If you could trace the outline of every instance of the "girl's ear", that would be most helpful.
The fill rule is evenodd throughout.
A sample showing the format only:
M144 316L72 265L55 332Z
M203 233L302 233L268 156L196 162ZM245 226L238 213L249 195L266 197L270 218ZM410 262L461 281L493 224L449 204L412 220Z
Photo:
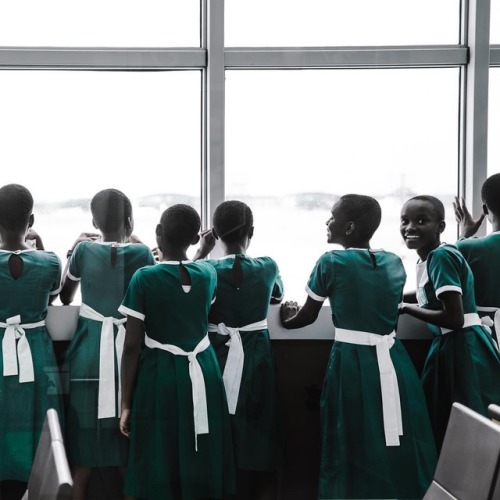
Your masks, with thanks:
M130 230L131 233L133 231L134 223L133 218L131 217L127 217L126 224L127 231L128 230Z
M351 221L346 224L346 233L344 234L348 235L352 234L355 228L355 222Z
M219 236L216 231L214 227L212 227L211 231L214 238L218 240L219 238Z
M194 245L198 243L200 239L200 235L198 233L193 239L191 243L191 245Z
M249 240L250 239L253 237L254 233L254 226L252 226L249 231L248 236Z
M92 224L94 228L99 230L99 229L94 219L92 219Z
M155 229L155 234L157 238L161 238L163 228L162 228L161 224L157 224L156 228Z
M446 227L446 224L444 220L439 222L438 229L439 234L443 233Z
M485 202L482 206L483 213L488 216L489 212L488 208Z
M34 222L34 214L31 214L29 218L28 227L29 228L31 228L33 226Z

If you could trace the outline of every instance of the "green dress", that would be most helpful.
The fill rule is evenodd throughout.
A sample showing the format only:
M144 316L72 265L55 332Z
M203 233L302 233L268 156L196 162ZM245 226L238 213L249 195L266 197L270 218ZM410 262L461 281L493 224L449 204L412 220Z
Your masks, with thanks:
M58 412L62 424L61 401L61 388L58 369L50 336L45 326L33 328L25 328L25 336L30 347L34 374L34 381L20 383L18 375L4 376L3 348L0 342L0 481L11 480L28 481L33 460L46 413L49 408L55 408ZM50 295L57 295L60 289L61 269L59 258L52 252L29 250L15 252L23 261L22 275L17 280L12 277L9 270L9 260L14 252L0 251L0 322L5 323L7 319L17 315L21 315L21 325L37 323L45 319ZM6 329L0 326L0 337L4 338ZM17 347L21 340L16 340Z
M462 239L457 242L457 247L464 256L472 271L474 278L474 285L475 297L478 311L481 317L488 316L492 321L491 329L493 338L498 342L498 336L494 325L495 313L497 318L497 326L500 319L500 288L497 277L500 275L500 231L480 238L472 238Z
M231 418L232 423L236 465L238 469L269 471L276 470L279 464L280 445L277 408L276 375L274 357L267 327L254 331L240 331L244 355L243 370L235 414ZM266 319L271 298L281 300L283 293L283 286L276 263L270 257L251 258L245 255L231 255L219 260L207 260L217 270L217 299L210 310L209 321L214 324L223 323L227 326L237 328L252 324ZM228 336L211 332L210 338L215 348L222 373L224 370L228 354ZM237 258L241 266L241 279L233 279L233 268Z
M99 359L102 321L79 316L77 328L65 357L64 376L68 391L66 440L68 457L71 463L88 467L120 466L125 464L128 443L126 438L119 432L119 416L98 419L98 393L100 368ZM124 318L117 310L124 296L133 273L141 267L155 264L154 258L149 248L141 244L120 244L89 242L80 242L70 260L68 278L80 281L82 302L105 317ZM115 358L115 388L118 388L118 366ZM116 411L120 407L115 393ZM115 339L118 328L114 325L114 333Z
M381 386L376 347L334 341L325 376L320 406L322 439L319 491L319 499L374 498L421 499L432 480L437 459L435 446L424 396L419 378L405 348L396 338L389 352L397 377L400 398L403 434L399 438L400 446L386 446L382 402ZM309 280L307 290L310 297L321 302L329 298L335 328L387 335L395 330L406 276L401 260L394 254L380 250L349 249L327 252L318 260Z
M197 435L197 451L194 428L192 384L189 372L190 362L187 357L173 354L159 348L144 347L140 356L132 406L130 444L125 483L125 494L151 500L182 500L202 498L219 498L234 492L234 468L230 421L221 374L213 347L207 342L207 348L197 354L196 359L202 370L206 392L209 432ZM147 337L161 344L174 345L186 352L192 352L201 341L207 338L208 313L215 294L217 280L215 270L207 262L176 262L164 261L155 266L139 270L133 277L120 309L122 313L143 320ZM181 285L180 264L188 272L191 286Z
M422 380L438 448L442 445L453 401L459 402L487 417L487 408L490 403L500 404L500 356L490 334L481 326L470 326L444 334L435 325L428 325L435 336L424 366ZM417 264L417 277L418 283L417 298L421 307L434 310L442 309L440 294L446 291L458 291L462 296L464 314L476 313L473 276L471 271L462 254L452 245L442 245L430 253L426 261Z

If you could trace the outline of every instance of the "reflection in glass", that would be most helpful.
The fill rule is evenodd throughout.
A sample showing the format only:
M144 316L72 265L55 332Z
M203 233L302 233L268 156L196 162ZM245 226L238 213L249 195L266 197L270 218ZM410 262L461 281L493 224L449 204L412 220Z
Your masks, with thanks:
M35 229L40 233L46 249L55 251L65 263L67 250L82 231L94 231L88 205L93 195L101 189L113 187L121 190L131 198L134 208L135 226L134 233L149 247L156 246L154 229L163 210L172 203L187 202L200 210L200 75L198 71L184 72L125 73L113 72L26 72L4 71L0 80L0 107L2 114L0 129L2 164L2 184L19 183L29 188L35 199Z
M415 194L431 194L439 197L446 205L448 226L442 241L455 242L457 234L451 203L456 192L458 171L458 69L403 69L393 70L291 71L226 71L226 198L246 200L255 212L255 236L249 251L251 255L271 255L280 265L288 298L300 298L312 267L321 253L333 248L326 244L326 223L331 206L340 195L353 192L375 196L382 206L383 221L372 242L375 248L383 247L402 255L408 275L408 287L413 289L416 254L406 249L399 235L399 214L403 203Z
M488 120L488 176L500 172L500 140L499 142L500 133L500 68L490 68L489 77L489 97Z
M460 4L459 0L316 0L225 0L225 45L232 46L335 46L453 44L458 44Z
M6 1L0 3L0 46L34 46L73 47L77 46L92 47L175 47L200 46L200 0L142 0L138 2L134 0L87 0L83 1L53 0L48 1L32 0Z

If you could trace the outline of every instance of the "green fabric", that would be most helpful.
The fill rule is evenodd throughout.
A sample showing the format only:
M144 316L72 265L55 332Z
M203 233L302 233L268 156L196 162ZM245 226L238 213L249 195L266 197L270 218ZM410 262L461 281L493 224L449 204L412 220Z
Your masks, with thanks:
M231 416L236 464L238 469L268 471L276 470L279 465L281 443L278 422L275 362L268 331L264 329L258 331L240 332L245 356L241 383L235 415ZM283 296L283 286L276 263L269 257L253 258L243 255L208 261L217 270L217 299L212 306L209 318L211 322L217 324L222 322L231 327L241 327L266 319L271 297L279 299ZM210 338L215 348L222 372L226 363L228 351L228 337L220 334L210 334ZM243 279L238 289L235 285L233 278L233 266L236 258L240 260Z
M476 305L483 307L495 307L500 308L500 288L497 277L500 273L500 232L495 232L481 238L474 238L462 239L457 242L457 247L464 256L472 271L474 278L474 286ZM488 316L493 319L495 312L479 312L481 317ZM493 338L498 341L498 336L493 326L491 328Z
M375 347L334 342L325 377L321 399L321 421L322 443L319 488L319 499L386 498L411 499L422 498L432 479L437 459L435 446L422 387L413 365L400 341L396 339L390 353L397 374L402 412L403 434L400 438L400 446L387 447L385 443L379 370ZM308 282L308 292L313 299L329 298L334 323L336 327L386 335L395 330L398 319L398 306L401 300L406 277L400 258L390 252L350 249L328 252L319 259Z
M422 379L438 448L441 447L453 402L459 402L487 417L487 408L490 403L500 404L500 355L489 333L481 326L468 327L441 335L440 330L433 325L429 325L435 336L423 369ZM428 282L422 283L427 301L422 307L437 310L442 308L441 302L436 296L436 290L449 285L461 287L464 313L476 312L474 297L474 288L472 272L461 253L453 245L443 245L429 254L426 263Z
M68 456L71 463L89 467L121 466L125 464L128 442L119 430L119 417L101 419L97 419L100 339L102 323L91 319L79 317L77 328L66 354L63 370L63 374L69 392L67 404L67 424L66 443ZM111 263L112 245L89 242L82 242L76 248L71 258L69 271L74 278L81 278L82 301L104 316L119 318L124 317L117 311L132 276L137 269L155 263L152 252L143 244L115 245L116 257L115 267ZM115 358L115 387L118 388L118 366ZM118 329L114 327L115 338Z
M209 347L196 356L203 372L206 390L210 433L198 436L198 451L195 451L195 442L193 418L192 386L189 376L188 359L159 349L144 348L141 353L132 407L130 445L125 484L125 494L153 500L178 500L200 498L219 498L234 491L234 469L230 422L222 378L213 347ZM154 267L142 269L134 275L120 310L125 313L144 320L147 336L163 344L173 344L188 352L192 351L207 334L207 320L216 285L216 273L212 266L204 262L183 264L190 277L191 289L185 292L180 282L179 263L161 263Z
M25 334L31 349L34 368L34 382L20 383L17 375L3 377L3 360L2 347L0 342L0 481L11 480L28 481L31 468L43 423L48 409L55 408L58 412L62 426L64 421L61 409L61 387L58 368L49 334L45 326L32 329L25 329ZM61 266L58 258L53 252L35 251L21 252L19 255L23 261L23 271L20 277L16 280L10 275L8 262L12 252L0 251L0 321L5 322L7 318L21 314L21 324L38 322L46 318L49 295L59 289L61 277ZM0 337L3 338L5 329L0 328Z

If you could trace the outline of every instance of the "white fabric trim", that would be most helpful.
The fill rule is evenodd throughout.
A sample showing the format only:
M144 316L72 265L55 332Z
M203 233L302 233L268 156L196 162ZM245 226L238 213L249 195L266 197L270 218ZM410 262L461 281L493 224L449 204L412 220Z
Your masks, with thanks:
M144 321L145 317L145 314L139 312L134 310L127 307L122 304L122 305L119 306L118 311L123 314L131 316L140 320Z
M445 285L447 286L443 286L438 289L435 292L437 299L442 293L450 291L457 292L461 294L462 294L462 290L461 287L453 285Z
M216 301L216 297L217 296L213 297L212 302L211 300L211 305L213 305Z
M323 302L325 301L327 297L322 297L316 294L306 285L305 289L308 295L312 298L317 301Z
M272 298L279 301L283 300L284 297L284 293L278 297L274 296L272 296Z
M77 277L76 277L69 272L69 268L66 274L67 276L67 277L71 279L73 281L79 281L77 282L81 281L81 278Z
M335 329L335 341L375 347L379 370L382 399L383 420L386 446L400 446L399 436L403 436L402 416L400 398L397 378L395 369L389 352L395 341L395 331L388 335L381 335L367 332L338 328Z
M471 326L482 326L482 322L481 319L477 313L468 313L464 314L464 323L459 329L465 328ZM452 332L453 330L445 328L440 328L442 335Z
M6 319L6 322L0 322L0 327L5 329L2 341L3 371L3 377L10 376L19 375L19 383L34 382L34 370L31 349L25 334L25 329L32 329L44 326L45 322L44 320L34 323L29 323L21 324L21 316L17 315ZM19 340L16 347L16 339L20 339Z
M235 415L238 401L244 363L244 353L240 331L255 331L262 330L267 328L267 318L260 321L247 325L238 328L234 327L227 327L224 323L214 324L208 324L208 332L216 332L221 335L229 336L229 340L226 344L229 348L227 359L223 374L223 380L227 398L229 413Z
M181 285L184 292L185 293L189 293L191 290L191 285Z
M118 247L125 247L131 245L131 243L129 242L121 243L113 241L114 242L104 241L99 240L97 241L93 241L91 242L97 244L102 245L106 245Z
M61 284L56 290L50 292L49 295L51 296L59 294L62 289L62 288Z
M12 250L0 249L0 252L9 253L18 255L19 254L36 251L38 250L35 248L29 248L27 249L21 249L13 251Z
M162 260L164 261L159 261L158 264L173 265L179 265L180 263L184 264L193 262L191 260L175 261L168 261Z
M198 452L197 443L197 436L201 434L209 434L208 412L207 408L206 391L203 372L197 358L197 354L207 349L211 345L207 334L197 345L193 351L187 352L172 344L163 344L149 337L145 333L145 344L148 348L164 350L173 354L187 357L189 362L189 374L192 385L192 392L194 419L195 449Z
M102 323L100 339L99 368L98 405L98 419L111 418L116 416L120 417L121 411L121 361L125 336L125 328L124 324L127 318L123 318L105 317L86 304L82 303L79 313L81 317L97 321ZM115 381L115 353L116 351L118 376L118 387L116 390ZM114 325L118 327L118 332L115 341L114 334ZM118 414L115 408L118 407Z

